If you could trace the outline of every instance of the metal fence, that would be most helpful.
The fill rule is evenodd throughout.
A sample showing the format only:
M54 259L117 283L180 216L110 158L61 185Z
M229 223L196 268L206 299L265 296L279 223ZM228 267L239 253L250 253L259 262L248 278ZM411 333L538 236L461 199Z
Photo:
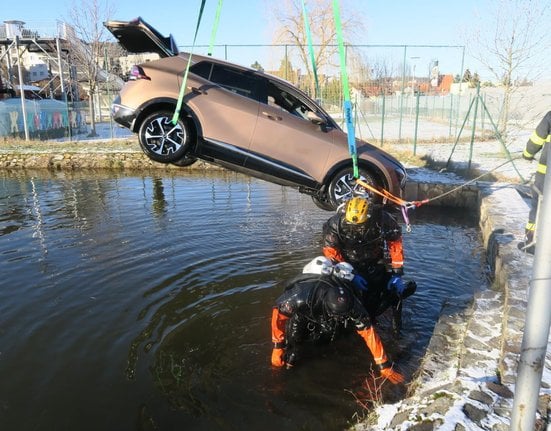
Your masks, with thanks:
M460 131L468 133L476 123L476 137L484 137L494 132L492 122L499 118L503 95L499 88L484 88L480 95L465 83L460 87L460 94L441 84L443 76L456 78L464 73L464 46L367 45L346 45L347 64L358 136L380 146L396 142L441 141L450 142L456 139ZM324 65L319 68L319 94L315 94L315 90L308 67L304 64L299 47L291 45L215 45L213 56L247 66L252 66L282 77L316 98L337 121L342 121L342 93L336 45ZM43 102L26 101L32 105L26 114L31 139L47 139L63 137L77 139L89 130L90 120L86 102L75 105L58 102L58 106L42 109ZM23 137L24 117L20 104L0 100L0 136ZM118 89L110 85L103 85L103 92L95 96L95 120L101 122L110 122L110 105ZM517 109L512 103L511 117L514 121L523 122L529 109L519 96ZM488 109L480 109L475 120L474 113L469 111L474 97L482 101ZM180 46L180 50L204 54L208 46ZM114 61L102 61L103 66L114 75L120 66Z

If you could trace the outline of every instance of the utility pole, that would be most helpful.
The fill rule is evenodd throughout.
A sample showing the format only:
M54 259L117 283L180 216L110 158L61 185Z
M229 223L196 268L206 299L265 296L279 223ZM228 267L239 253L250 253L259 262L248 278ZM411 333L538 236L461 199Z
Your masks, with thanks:
M549 229L549 220L551 220L551 169L547 169L545 177L543 199L539 202L536 226L536 245L533 268L533 274L530 283L524 333L523 337L515 387L515 394L511 418L510 431L530 431L534 430L537 406L543 371L545 364L551 319L551 263L551 229Z

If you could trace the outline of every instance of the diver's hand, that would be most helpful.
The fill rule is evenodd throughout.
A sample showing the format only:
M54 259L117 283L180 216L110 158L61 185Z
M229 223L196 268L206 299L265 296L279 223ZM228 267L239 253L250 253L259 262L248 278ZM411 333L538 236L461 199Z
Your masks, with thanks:
M403 383L405 379L403 375L397 371L394 370L393 367L387 367L389 368L385 368L380 371L381 376L388 380L393 384Z
M285 364L284 356L285 354L285 349L281 348L274 348L272 352L271 361L272 365L276 367L283 367Z

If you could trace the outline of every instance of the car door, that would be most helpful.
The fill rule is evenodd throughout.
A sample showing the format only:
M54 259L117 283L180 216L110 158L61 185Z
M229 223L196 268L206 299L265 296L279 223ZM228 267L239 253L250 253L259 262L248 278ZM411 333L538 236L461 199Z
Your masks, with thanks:
M308 118L308 113L315 113L323 117L319 119L326 120L321 113L317 112L315 103L307 98L291 86L283 82L269 80L267 84L267 103L261 103L258 121L249 149L251 154L246 162L247 167L258 170L267 175L279 178L281 182L314 187L322 181L325 174L326 164L333 145L333 136L330 130Z
M267 103L261 103L257 125L249 149L251 154L246 162L248 168L254 169L292 184L313 187L322 182L325 172L327 160L333 146L333 136L332 131L308 118L308 113L316 113L325 119L324 115L316 110L316 105L291 86L279 81L268 80L267 87Z
M186 99L186 103L191 107L201 126L203 141L199 150L203 155L221 162L225 162L237 167L243 166L258 117L259 107L259 79L252 74L229 65L210 62L205 60L194 65L190 70L194 75L204 77L207 81L190 80L187 86L191 86L192 96Z

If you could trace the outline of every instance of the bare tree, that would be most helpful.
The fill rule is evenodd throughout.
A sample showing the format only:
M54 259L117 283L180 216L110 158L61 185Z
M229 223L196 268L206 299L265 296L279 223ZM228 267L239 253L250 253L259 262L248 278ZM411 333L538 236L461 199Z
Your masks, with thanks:
M94 97L99 87L99 83L105 74L101 66L103 62L109 34L102 22L108 21L113 11L107 0L101 4L99 0L83 0L78 2L73 2L69 12L69 18L68 22L74 30L74 36L69 40L70 46L70 53L80 75L87 85L91 124L90 136L97 136L95 118L95 104Z
M371 65L371 79L373 84L377 87L378 93L388 94L392 94L394 90L393 85L393 78L396 74L395 66L392 64L392 60L384 57L379 57L372 60Z
M312 64L311 64L306 31L301 0L283 0L279 2L271 2L271 12L277 24L274 37L274 43L292 44L297 47L300 61L306 69L312 94L315 93ZM314 59L317 70L322 70L327 67L335 65L336 54L338 50L336 35L336 30L333 13L332 0L307 0L306 5L308 13L308 18L314 50ZM341 9L341 17L344 37L351 37L356 31L361 32L363 26L360 14L356 9L352 9L348 1Z
M491 72L496 81L500 83L504 91L502 105L497 123L498 130L503 137L507 135L507 124L510 116L512 96L518 88L514 82L527 82L537 78L542 71L549 68L546 62L550 40L548 27L551 20L551 2L547 0L493 0L489 13L483 16L478 17L478 22L473 23L468 43L472 56Z

